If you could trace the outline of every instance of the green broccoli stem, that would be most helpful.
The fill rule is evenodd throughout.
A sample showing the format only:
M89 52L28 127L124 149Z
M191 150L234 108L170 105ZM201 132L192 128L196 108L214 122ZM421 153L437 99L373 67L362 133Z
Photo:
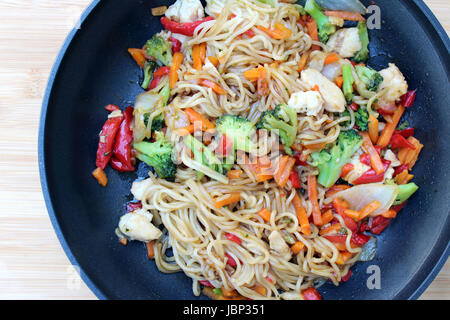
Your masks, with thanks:
M329 19L322 11L320 6L313 0L307 0L304 8L307 13L316 21L318 27L319 35L321 42L326 43L330 35L336 32L336 27L330 23Z
M156 67L156 63L152 61L146 61L144 67L144 79L142 85L141 83L141 87L145 90L147 90L149 86L150 82L152 78L153 71L154 71Z
M357 27L358 29L359 36L362 46L361 50L359 52L358 51L354 57L354 61L359 62L366 62L369 58L369 53L370 53L368 48L369 42L369 37L366 23L364 22L359 22Z
M354 79L352 71L351 66L347 64L346 63L343 67L343 92L346 99L349 104L352 100L354 95L353 94L354 91L353 88Z
M193 153L195 160L200 163L220 173L223 173L223 167L220 161L210 149L205 146L198 140L191 135L186 135L184 142Z
M159 93L163 98L163 102L164 106L167 105L168 102L170 98L171 92L171 90L169 84L168 84L164 87L163 87Z
M394 205L398 205L401 204L407 200L417 191L419 187L414 183L409 183L407 184L398 186L398 194L394 203Z

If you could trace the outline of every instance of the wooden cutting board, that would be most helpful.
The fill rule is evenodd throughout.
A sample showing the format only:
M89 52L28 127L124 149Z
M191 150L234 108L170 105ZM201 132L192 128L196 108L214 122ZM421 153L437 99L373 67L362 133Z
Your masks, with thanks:
M1 0L0 5L0 299L96 299L71 266L58 241L49 220L41 191L38 169L37 146L38 128L42 97L52 65L67 34L76 23L81 13L90 2L89 0ZM447 263L439 275L421 298L427 299L450 299L450 263ZM450 27L450 1L446 0L425 0L449 33Z

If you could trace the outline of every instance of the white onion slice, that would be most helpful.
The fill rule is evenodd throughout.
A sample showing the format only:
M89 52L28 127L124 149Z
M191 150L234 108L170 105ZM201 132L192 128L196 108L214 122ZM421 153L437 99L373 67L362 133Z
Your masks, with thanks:
M375 183L373 184L366 184L354 186L346 190L337 193L333 195L333 199L337 197L343 199L349 203L350 209L358 211L371 202L377 199L382 205L369 216L376 216L386 212L391 207L395 200L398 194L398 188L394 185L384 185Z

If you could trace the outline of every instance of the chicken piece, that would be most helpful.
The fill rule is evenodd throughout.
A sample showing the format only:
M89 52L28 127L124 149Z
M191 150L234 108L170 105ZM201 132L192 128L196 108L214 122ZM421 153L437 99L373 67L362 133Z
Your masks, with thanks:
M353 57L356 53L362 49L362 44L359 35L358 28L344 28L339 30L334 34L330 38L327 44L330 50L335 52L344 58L348 58Z
M119 230L131 240L136 240L146 242L157 239L161 236L162 232L156 227L152 224L152 220L153 216L144 209L140 209L126 214L120 218L119 225Z
M165 15L168 18L174 21L182 23L193 22L197 21L204 18L204 9L202 5L200 0L178 0L166 10Z
M325 102L325 110L332 112L345 112L346 100L343 93L337 85L332 82L323 75L318 71L309 67L308 69L302 71L301 76L301 80L308 86L312 89L317 85Z
M131 190L131 192L134 196L136 199L141 201L144 200L144 194L146 189L153 183L151 179L144 179L146 180L142 180L133 182Z
M303 300L303 299L300 293L293 291L286 291L280 295L280 298L284 300Z
M283 258L287 260L291 260L291 252L289 247L283 238L280 232L276 231L272 231L269 237L270 248Z
M395 64L390 63L388 68L384 69L379 72L381 76L382 76L384 80L380 85L378 91L386 89L386 91L380 99L386 104L394 102L398 100L403 95L408 92L408 85L403 75L399 69Z
M323 101L322 97L319 92L315 91L308 91L304 92L300 91L292 94L289 100L288 105L298 113L306 113L307 116L316 116L323 111L324 99Z

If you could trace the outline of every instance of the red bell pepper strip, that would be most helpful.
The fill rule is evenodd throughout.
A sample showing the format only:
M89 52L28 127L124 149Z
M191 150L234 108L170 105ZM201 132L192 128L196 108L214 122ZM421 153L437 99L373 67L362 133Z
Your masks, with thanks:
M168 67L159 67L153 74L153 79L149 86L148 90L151 90L157 87L163 76L168 75L170 71L170 68Z
M112 156L113 149L117 132L118 132L123 119L123 115L115 117L108 118L103 127L100 133L100 135L97 152L96 161L96 166L102 170L106 167Z
M395 177L399 174L405 170L409 170L409 164L403 164L405 165L401 165L397 167L396 167L394 172L393 177Z
M244 35L245 35L249 38L253 38L255 35L254 31L250 29L248 30L241 35L241 36Z
M347 282L350 278L352 274L352 271L349 269L346 275L341 278L341 282Z
M104 108L108 111L112 112L117 110L121 110L120 109L119 107L115 105L110 104L108 105Z
M178 34L182 34L186 36L193 36L196 28L203 23L215 19L212 17L206 17L205 19L196 21L191 23L181 23L174 21L173 21L166 17L162 17L161 22L165 29Z
M405 138L407 138L414 135L414 128L406 128L408 129L401 130L397 130L396 129L395 134L399 134Z
M388 226L392 219L390 218L386 218L380 215L372 219L372 225L370 229L370 233L371 232L378 235Z
M200 280L199 283L207 287L215 288L214 287L210 282L211 281L205 280Z
M295 170L292 170L290 174L289 179L291 181L292 187L296 189L301 188L301 185L300 180L298 174L299 173Z
M374 183L383 181L385 172L386 172L389 167L391 162L387 160L383 159L381 159L382 162L384 166L384 170L382 173L378 174L372 169L370 169L363 174L363 175L356 179L351 183L354 185L358 185L363 184Z
M302 160L302 154L303 153L297 152L294 154L295 162L296 160L295 165L307 166L307 162Z
M405 200L404 202L398 205L393 206L390 208L398 213L404 206L405 206L406 202Z
M359 105L355 103L353 103L348 107L354 111L357 111L359 109Z
M348 163L344 165L341 171L341 176L339 176L343 178L345 177L354 169L354 165L352 163Z
M173 37L168 37L169 41L171 41L172 45L172 54L176 53L174 52L179 52L181 51L182 43L177 39Z
M227 263L229 265L232 267L236 267L237 265L237 264L233 257L232 257L227 253L225 253L226 257L228 258Z
M223 134L215 151L216 155L220 157L228 157L233 149L233 139L228 139L225 134Z
M417 90L417 89L410 91L406 93L406 94L401 97L401 104L405 107L410 107L414 104L416 96Z
M139 202L131 203L133 202L128 203L127 206L127 212L132 212L138 209L141 209L142 208L142 204L139 200Z
M398 134L394 134L391 138L390 143L392 149L405 148L409 148L415 150L416 148L413 144L406 139L402 135Z
M113 168L120 172L125 172L134 171L135 169L132 163L131 150L131 144L133 140L133 133L131 129L131 124L133 120L133 109L130 105L123 113L123 120L120 127L115 139L115 144L113 150L113 154L112 159L115 160L111 162Z
M368 236L362 233L353 233L351 239L351 243L356 245L361 246L368 242L370 240L370 236Z
M306 300L322 300L322 296L320 294L314 287L310 287L302 292L303 298Z
M236 243L239 245L241 245L242 241L240 238L235 235L231 233L226 233L225 235L227 239Z

